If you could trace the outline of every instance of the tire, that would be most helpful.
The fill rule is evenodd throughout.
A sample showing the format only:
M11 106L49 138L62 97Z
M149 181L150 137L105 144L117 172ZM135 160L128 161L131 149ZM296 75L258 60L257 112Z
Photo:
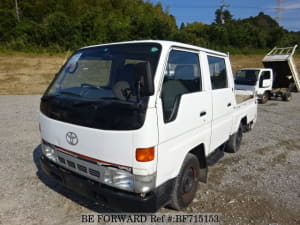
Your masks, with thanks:
M260 101L261 103L262 104L268 103L266 102L269 100L269 96L268 92L265 92L262 96Z
M289 87L289 91L292 92L297 92L296 84L293 82L291 83L290 83Z
M291 93L290 92L286 92L282 94L282 100L285 101L290 101L292 97Z
M235 134L231 135L229 139L226 144L225 151L231 153L235 153L240 149L241 141L242 143L243 129L242 124L240 124L238 130Z
M171 195L171 201L169 205L169 207L170 207L176 210L180 210L188 206L192 201L194 197L197 190L198 185L199 171L200 169L199 162L198 158L194 155L190 153L188 153L183 163L179 174L176 179L175 185Z

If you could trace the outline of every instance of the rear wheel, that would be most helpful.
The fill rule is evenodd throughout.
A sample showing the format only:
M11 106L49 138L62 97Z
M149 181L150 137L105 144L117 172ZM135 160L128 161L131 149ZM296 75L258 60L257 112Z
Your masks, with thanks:
M285 101L290 101L292 97L291 94L291 92L286 92L282 94L282 100Z
M289 91L292 92L297 92L296 84L293 82L289 84Z
M178 210L182 209L188 206L192 201L195 195L197 188L198 184L199 170L200 169L199 162L196 156L190 153L186 156L186 157L183 163L179 174L177 178L176 177L176 181L171 197L171 201L169 205L172 208Z
M240 148L240 147L242 140L243 132L243 128L242 124L240 124L238 130L235 134L231 135L227 143L226 144L225 151L231 153L236 153Z

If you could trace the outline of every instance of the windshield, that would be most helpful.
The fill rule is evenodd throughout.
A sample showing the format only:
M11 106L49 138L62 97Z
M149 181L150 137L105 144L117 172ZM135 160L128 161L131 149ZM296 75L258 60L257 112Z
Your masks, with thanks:
M130 44L123 44L99 46L81 49L74 53L61 69L47 90L41 101L41 112L47 116L54 119L84 126L102 129L121 130L138 129L143 125L144 121L149 97L145 88L147 78L143 77L143 71L147 70L153 81L161 50L161 46L154 43L132 43Z
M89 48L80 50L75 53L64 66L51 86L45 95L58 95L60 94L76 96L87 100L111 99L115 98L122 101L135 102L138 95L137 83L139 79L135 69L138 64L149 63L153 75L155 71L160 53L160 46L155 44L128 44L126 45L115 45Z
M250 85L254 85L256 84L259 72L259 70L239 70L236 72L235 79L235 84Z

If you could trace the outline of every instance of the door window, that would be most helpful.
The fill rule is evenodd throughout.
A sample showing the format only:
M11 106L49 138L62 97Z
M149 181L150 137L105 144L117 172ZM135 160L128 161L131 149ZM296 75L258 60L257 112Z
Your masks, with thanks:
M263 86L263 80L271 79L270 71L263 71L261 75L259 83L259 87L262 88Z
M215 89L220 89L227 88L228 86L227 74L226 70L226 66L224 58L215 57L211 56L208 56L208 61L210 73L212 87L213 91Z
M161 96L163 105L163 109L164 121L167 122L173 121L176 117L180 101L181 96L189 93L198 92L202 90L202 86L200 68L199 59L198 54L194 53L175 50L172 50L170 53L165 73L162 89L162 94Z

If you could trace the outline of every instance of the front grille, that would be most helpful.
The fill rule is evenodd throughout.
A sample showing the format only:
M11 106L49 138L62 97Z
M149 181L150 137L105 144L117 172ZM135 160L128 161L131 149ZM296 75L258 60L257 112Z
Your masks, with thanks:
M98 164L93 162L89 162L88 160L83 160L80 158L75 157L72 155L65 153L61 151L57 150L58 160L58 164L59 164L64 167L79 174L83 175L97 181L99 181L99 180L101 173L101 168Z
M87 173L87 167L83 166L79 164L77 164L77 168L83 172Z
M64 158L60 157L58 157L58 159L61 163L65 164L66 163Z
M67 160L67 165L73 168L75 168L75 163L71 161Z
M89 174L90 174L96 177L100 177L100 175L99 171L95 170L89 168Z

